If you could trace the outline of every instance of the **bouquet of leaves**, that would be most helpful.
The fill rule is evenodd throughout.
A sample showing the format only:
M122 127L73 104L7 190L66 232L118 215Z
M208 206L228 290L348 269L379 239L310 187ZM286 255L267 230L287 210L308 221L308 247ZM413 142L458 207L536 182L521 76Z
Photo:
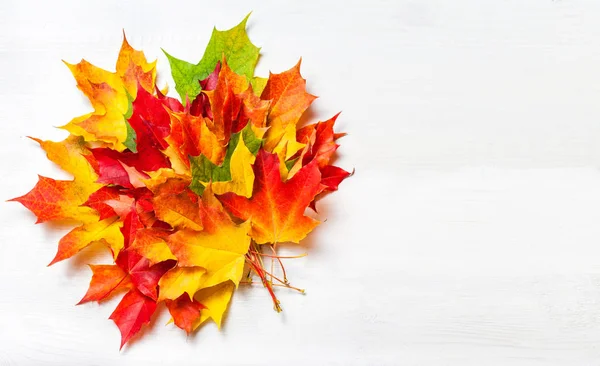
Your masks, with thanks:
M287 71L264 78L253 76L260 50L250 42L246 32L247 17L238 26L226 31L214 30L204 55L196 65L167 54L180 100L168 96L156 86L156 62L148 62L142 52L133 49L124 38L114 72L103 70L83 60L77 64L67 64L76 80L78 88L88 97L94 110L61 127L71 134L61 142L36 140L46 152L48 158L73 176L73 180L57 180L41 176L31 192L15 199L34 213L38 223L55 220L73 222L78 225L60 240L57 253L51 265L70 257L92 244L104 245L111 253L115 263L89 266L93 273L89 289L80 302L101 301L119 293L126 292L110 317L120 329L122 346L150 320L159 303L164 301L175 325L189 333L210 318L219 325L235 288L256 276L270 293L276 310L282 310L273 290L274 286L294 287L289 284L277 247L278 243L301 241L320 222L304 214L323 194L337 190L338 184L351 173L330 164L340 136L332 130L337 117L298 128L300 117L316 97L306 92L299 63ZM266 259L276 263L282 276L265 266Z

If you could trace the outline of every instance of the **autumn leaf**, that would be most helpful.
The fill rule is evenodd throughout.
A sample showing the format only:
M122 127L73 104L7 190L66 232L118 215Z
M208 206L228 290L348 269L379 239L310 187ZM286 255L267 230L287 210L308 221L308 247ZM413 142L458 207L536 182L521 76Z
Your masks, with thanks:
M142 88L138 92L136 97L132 104L132 115L128 120L135 132L137 137L136 143L140 153L149 152L155 154L160 154L159 149L165 149L168 145L164 139L170 134L170 117L161 100ZM145 160L153 160L158 158L144 156L140 164ZM144 170L157 170L155 169L141 169Z
M40 176L38 183L30 192L23 196L11 200L21 203L39 217L37 223L53 220L72 220L84 222L94 221L97 217L92 210L79 206L86 201L90 194L103 186L95 183L98 177L86 159L90 152L85 146L82 138L75 136L71 136L60 142L44 141L32 137L46 152L49 159L74 176L74 181L60 181Z
M222 323L222 319L231 299L235 286L230 280L217 285L203 289L196 293L194 299L205 307L205 309L201 311L200 317L193 323L192 329L195 330L204 322L209 319L212 319L220 329Z
M124 32L123 33L123 41L116 65L116 73L121 79L128 93L135 96L140 89L139 86L148 91L153 91L156 77L156 61L148 63L143 52L133 49L128 42Z
M127 147L123 144L128 139L128 129L125 116L128 112L130 101L127 94L134 96L137 94L138 83L149 91L154 90L154 82L156 74L155 63L148 63L142 53L132 49L124 36L123 42L117 63L117 71L113 73L97 67L84 60L77 64L66 63L76 80L78 88L90 99L94 112L75 118L69 123L62 127L74 135L81 136L87 141L100 141L108 144L120 152Z
M341 168L332 165L328 165L321 169L321 173L322 177L321 183L327 191L333 191L337 190L339 185L343 180L352 175L352 173L348 172Z
M89 288L84 297L80 300L78 304L81 304L92 301L101 301L105 299L115 292L120 289L131 289L131 282L126 272L116 265L89 265L93 273Z
M297 140L307 145L307 149L306 153L302 154L296 165L300 167L307 164L311 161L315 160L319 166L322 176L321 183L325 192L331 192L337 190L340 183L352 174L337 166L330 165L330 161L333 155L340 145L335 142L339 138L346 135L343 133L335 133L333 127L335 122L340 113L326 121L308 125L298 130L297 135ZM313 201L310 208L316 209Z
M109 318L115 322L119 329L121 334L121 343L120 348L122 348L133 336L139 332L142 326L150 322L152 316L155 311L157 306L156 302L141 293L134 288L125 295Z
M174 300L166 300L165 303L171 315L176 326L186 331L187 335L192 332L194 324L200 318L201 310L205 308L205 306L196 300L190 298L187 294L183 294L178 298Z
M56 180L38 175L39 180L35 187L25 195L9 200L19 202L31 211L37 216L37 223L55 220L71 220L83 222L92 222L97 219L97 214L90 207L80 207L88 198L89 195L94 188L86 185L81 185L73 181L68 181Z
M340 145L336 143L336 140L346 134L335 134L333 127L340 113L326 121L308 125L302 128L297 131L297 137L298 141L304 144L310 144L310 152L303 157L304 165L313 159L317 160L319 167L323 167L329 165L331 158Z
M122 223L115 218L109 218L96 222L88 223L74 229L61 239L59 243L58 251L55 257L49 265L51 265L63 260L71 257L89 245L98 241L106 243L114 253L118 253L123 247L123 237L120 230Z
M228 62L232 70L238 74L246 76L249 80L253 79L255 66L258 60L259 52L259 48L253 45L250 41L246 32L246 24L250 13L238 25L226 31L220 31L214 28L211 38L207 46L203 58L196 64L192 64L174 57L163 50L169 61L171 67L173 79L176 85L176 89L183 101L187 98L194 99L201 91L199 80L205 79L215 68L216 65L224 55Z
M259 244L270 243L293 242L297 243L307 235L319 222L304 215L304 211L321 189L320 183L321 175L315 162L312 162L304 167L292 178L286 182L281 181L279 170L279 160L276 155L260 150L257 156L254 168L255 178L253 194L250 199L229 193L223 195L218 198L232 214L243 220L250 220L252 224L251 237Z
M265 136L265 149L270 152L274 152L280 155L285 152L283 160L287 160L305 145L296 141L296 125L302 115L316 97L306 92L306 80L301 77L300 70L300 61L291 69L279 74L271 74L265 87L261 95L261 99L271 101L269 112L267 119L270 127Z
M71 135L61 142L45 141L35 138L30 138L38 143L46 151L48 159L55 163L64 170L72 174L75 180L81 184L89 185L91 189L95 188L97 189L101 187L100 185L96 186L94 184L98 177L85 157L89 152L82 137Z

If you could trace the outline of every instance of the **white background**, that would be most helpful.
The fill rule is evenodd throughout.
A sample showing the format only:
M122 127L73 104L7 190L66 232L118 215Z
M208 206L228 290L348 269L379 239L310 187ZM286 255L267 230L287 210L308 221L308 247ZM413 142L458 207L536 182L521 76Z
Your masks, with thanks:
M34 224L34 217L17 203L0 203L0 365L163 365L172 362L211 365L600 365L600 4L597 0L532 0L265 1L59 1L3 0L0 4L0 189L1 201L27 192L41 175L67 179L25 135L59 140L65 133L54 128L91 109L61 59L74 63L82 58L113 71L124 28L132 45L158 61L159 83L173 85L161 47L180 58L195 62L201 57L214 25L223 30L237 24L250 9L249 35L263 50L256 74L282 71L294 65L301 55L309 92L319 95L308 120L325 119L342 109L338 128L350 134L341 141L339 165L357 172L321 203L321 218L328 220L311 235L307 258L287 262L292 283L307 289L306 296L279 289L284 312L275 314L266 291L258 286L237 291L221 333L211 324L190 338L167 322L164 311L140 337L119 353L119 329L107 319L117 302L73 307L86 291L91 274L84 264L103 260L89 250L69 261L46 268L65 229Z

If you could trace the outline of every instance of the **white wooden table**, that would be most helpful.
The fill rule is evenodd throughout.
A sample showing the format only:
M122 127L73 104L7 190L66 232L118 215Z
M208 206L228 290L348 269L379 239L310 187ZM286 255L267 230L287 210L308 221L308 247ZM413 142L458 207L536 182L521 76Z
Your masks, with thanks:
M305 296L280 289L284 313L274 313L267 292L258 287L237 291L222 331L211 325L190 338L167 322L165 311L143 337L119 353L119 330L107 318L116 304L74 306L86 290L91 275L84 264L103 261L88 250L72 260L46 269L66 228L34 225L34 217L17 203L0 203L0 365L163 365L171 363L209 365L600 365L600 60L600 2L593 0L522 0L258 1L74 1L3 0L0 4L0 200L26 193L35 183L39 174L65 179L27 135L59 140L65 134L53 128L90 109L61 60L76 62L83 57L95 64L113 70L124 27L132 45L158 61L159 83L173 85L161 47L184 60L197 61L201 56L214 24L222 30L234 25L250 10L249 32L252 40L264 50L256 73L286 70L303 56L302 71L310 92L320 96L311 112L314 119L327 118L342 109L338 127L350 134L341 141L339 165L357 172L320 205L326 222L313 233L307 258L290 261L287 268L293 283L308 290Z

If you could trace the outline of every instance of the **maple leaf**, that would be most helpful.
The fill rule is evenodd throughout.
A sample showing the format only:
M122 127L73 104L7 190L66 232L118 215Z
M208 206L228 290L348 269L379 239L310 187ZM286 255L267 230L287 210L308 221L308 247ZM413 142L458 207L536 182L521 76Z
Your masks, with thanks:
M35 214L38 218L37 223L53 220L73 220L83 222L94 221L97 217L92 210L86 207L79 207L89 196L93 192L102 187L102 185L94 183L98 177L86 159L89 154L88 149L84 146L82 137L70 136L61 142L45 141L32 137L45 150L49 159L74 176L74 181L62 181L40 176L38 182L34 188L25 195L9 200L19 202Z
M252 224L251 236L258 244L285 242L289 241L297 243L307 235L319 222L304 215L305 210L314 198L321 190L321 176L316 161L312 162L305 166L293 177L286 182L282 182L279 171L279 158L275 155L260 149L253 168L255 176L253 195L250 199L229 193L219 196L219 199L232 214L243 220L250 220Z
M141 145L145 147L140 149L143 151L156 151L159 149L165 149L168 145L164 139L170 134L170 120L168 112L165 109L161 100L144 89L140 89L135 99L132 104L132 115L128 120L134 130L135 130L137 138L136 142L139 150ZM152 158L144 155L144 159L150 159Z
M62 238L59 242L58 251L55 257L49 265L51 265L63 260L71 257L89 245L98 241L106 243L114 253L118 253L123 247L123 236L121 233L121 227L122 223L115 218L108 218L100 221L88 223L74 229Z
M93 188L99 189L101 185L93 186L98 177L85 157L89 152L82 137L71 135L61 142L45 141L31 137L31 139L37 142L46 151L48 159L55 163L64 170L72 174L77 183L90 185Z
M187 335L192 332L194 324L200 318L201 310L205 308L205 306L199 302L193 299L190 299L189 295L184 294L174 300L166 300L165 303L171 315L176 326L186 331Z
M123 33L123 40L116 65L116 73L121 79L128 93L135 96L137 91L139 91L139 85L148 91L153 91L156 77L156 60L150 63L148 63L143 52L133 49L128 42L124 32Z
M345 136L345 134L335 133L333 129L334 124L340 113L326 121L308 125L298 130L297 135L297 140L305 144L309 149L300 159L304 165L313 160L317 161L322 175L321 183L325 186L325 191L333 191L337 190L340 183L352 174L336 166L330 165L330 161L333 155L340 145L335 142L339 138Z
M296 125L303 113L317 97L306 92L306 80L301 77L300 70L300 60L294 67L287 71L277 74L270 74L268 81L261 95L261 99L271 101L269 112L267 119L270 127L265 136L264 148L270 152L275 152L282 156L282 162L293 156L297 151L301 149L304 145L296 141Z
M303 157L304 165L315 158L320 168L329 165L331 157L340 146L335 141L340 137L346 134L335 134L333 128L335 122L340 114L338 114L326 121L308 125L302 128L297 131L297 140L302 143L306 144L310 144L310 152Z
M174 57L163 50L169 61L171 67L173 80L175 81L177 91L184 102L187 98L194 99L201 91L199 80L205 79L215 68L216 64L220 61L223 56L227 59L232 70L238 74L246 76L249 80L253 79L255 66L258 60L259 52L260 49L251 43L246 32L246 24L250 13L238 25L226 31L220 31L214 28L211 38L207 46L203 58L196 64L192 64ZM259 81L257 86L260 86L261 81Z
M27 208L36 215L37 219L36 223L40 223L53 220L73 220L83 222L90 222L97 219L97 215L94 210L88 207L80 207L87 199L92 190L96 188L88 185L81 185L74 181L70 181L56 180L38 175L39 181L32 190L24 195L8 201L17 201Z
M227 281L217 285L205 288L197 292L193 299L201 304L205 307L201 312L200 317L192 324L192 329L195 330L204 322L209 319L211 319L216 323L219 328L221 327L223 315L225 312L231 299L235 286L232 281Z
M149 323L154 312L157 306L156 302L144 295L136 289L132 289L125 295L109 318L115 322L119 329L121 334L121 349L134 335L138 333L143 325Z
M77 64L70 64L66 63L76 80L78 87L90 100L95 111L76 118L62 128L77 136L81 136L87 141L102 141L120 151L126 148L124 142L128 140L128 125L125 117L128 113L130 102L130 96L136 96L138 83L149 91L153 91L156 73L155 66L156 61L148 64L142 52L133 50L124 36L123 42L117 63L117 72L113 73L97 67L84 60Z
M92 301L102 301L120 289L130 289L132 285L127 273L122 270L121 268L115 265L89 265L93 273L89 288L84 297L80 300L78 304L81 304Z
M353 173L348 172L341 168L335 166L329 165L321 168L321 173L322 177L321 184L325 186L325 190L329 191L333 191L337 190L340 183L346 178L352 175Z

